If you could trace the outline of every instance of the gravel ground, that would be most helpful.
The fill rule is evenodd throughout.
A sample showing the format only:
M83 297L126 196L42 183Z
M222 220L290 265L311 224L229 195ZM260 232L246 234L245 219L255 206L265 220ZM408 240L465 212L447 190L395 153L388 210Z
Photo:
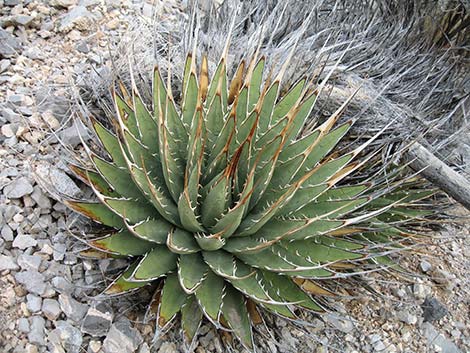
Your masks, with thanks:
M74 248L76 241L67 235L66 230L75 218L36 182L45 179L67 195L80 195L88 191L76 180L71 178L61 158L64 147L57 141L62 140L74 149L79 143L77 128L70 125L68 102L70 95L69 83L87 75L98 74L110 65L108 48L124 33L132 16L152 16L152 6L148 3L113 0L52 0L44 1L0 0L0 260L0 351L5 352L104 353L151 352L170 353L184 351L179 330L175 328L155 336L154 322L145 323L143 319L145 304L151 296L150 291L102 302L96 296L117 269L125 265L122 261L91 261L77 257ZM267 317L271 330L257 328L256 340L261 352L438 352L454 353L470 351L469 283L470 227L465 218L457 225L448 225L432 239L426 239L426 257L410 256L404 266L416 272L415 276L399 280L391 274L373 275L366 280L373 295L351 288L347 297L335 300L336 314L327 314L320 317L305 317L312 325L300 328L284 320ZM203 325L194 348L197 353L209 352L242 351L239 346L207 325ZM467 218L469 213L456 206L453 212Z

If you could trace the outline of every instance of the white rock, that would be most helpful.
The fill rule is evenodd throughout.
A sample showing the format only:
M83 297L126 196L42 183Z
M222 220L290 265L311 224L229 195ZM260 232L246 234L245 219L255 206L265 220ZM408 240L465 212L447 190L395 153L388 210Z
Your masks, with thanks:
M37 241L32 237L28 234L20 234L15 237L15 238L12 244L12 246L23 250L37 245Z
M9 270L17 270L20 268L19 267L16 263L13 257L10 256L0 255L0 271Z
M29 181L24 177L22 177L17 179L5 187L3 191L5 196L8 198L13 198L11 199L19 198L23 197L23 196L31 194L33 191L33 187Z
M67 32L75 28L76 29L81 31L90 30L94 21L92 13L87 10L85 6L76 6L68 13L61 19L59 30L62 32Z
M49 3L49 5L54 7L61 8L67 8L69 7L77 4L77 0L50 0Z

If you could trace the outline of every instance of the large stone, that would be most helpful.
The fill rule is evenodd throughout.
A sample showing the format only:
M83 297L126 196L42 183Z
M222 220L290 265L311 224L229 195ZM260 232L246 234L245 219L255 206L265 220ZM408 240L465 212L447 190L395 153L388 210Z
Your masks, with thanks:
M90 30L92 26L94 19L92 13L87 10L85 6L76 6L70 11L61 19L60 24L59 30L62 31L67 32L73 29L83 31Z
M114 323L111 327L106 338L103 343L103 348L102 346L103 353L113 353L117 352L124 353L131 353L135 352L143 340L138 330L132 328L131 323L127 320L121 320L121 321Z
M44 275L37 271L31 270L20 272L15 275L15 280L20 284L24 286L28 292L39 295L43 295L46 290L46 286L45 279Z
M42 161L36 165L35 172L37 177L41 179L45 183L49 184L58 194L73 197L79 197L82 192L71 178L64 172L48 162Z
M425 322L431 322L439 320L448 314L448 310L435 298L428 296L425 300L421 307L423 311L423 317Z
M29 294L26 296L27 300L27 306L28 310L34 313L38 312L41 310L42 302L42 298L39 297L32 294Z
M71 126L59 132L58 136L66 145L70 145L74 147L80 144L82 140L87 141L90 137L88 130L81 122L74 122Z
M16 263L13 257L4 255L0 255L0 271L9 270L17 270L20 268L19 267Z
M81 331L89 334L94 337L105 336L110 329L113 317L113 313L112 308L108 304L104 302L100 302L89 309L82 324Z
M22 177L15 180L4 188L3 192L6 197L12 199L16 199L31 194L33 191L33 187L29 181L24 177Z
M27 234L18 234L14 239L12 246L23 250L37 245L37 242L31 235Z
M327 322L328 322L344 333L348 333L352 331L354 328L353 322L349 319L345 317L340 316L337 314L330 313L330 314L325 315L325 318Z
M51 282L53 287L57 292L67 294L71 294L73 290L73 284L68 281L63 277L57 276L53 278Z
M8 58L12 57L22 50L22 46L18 38L1 28L0 29L0 58Z
M59 304L57 300L51 299L44 299L42 306L42 311L43 313L49 320L54 321L58 318L61 312L61 310Z
M67 317L73 321L80 322L83 318L87 312L88 306L77 301L67 294L59 294L59 301L60 307Z
M21 254L18 258L18 264L21 268L23 270L33 270L38 271L42 261L42 258L38 255L34 255Z
M48 333L48 348L51 353L77 353L81 352L81 346L83 339L80 331L69 323L65 321L60 321L56 322L56 328Z
M49 5L54 7L61 8L67 8L69 7L77 4L77 0L49 0Z
M31 195L31 197L37 204L41 209L49 209L52 207L50 199L45 195L39 187L40 186L35 186L33 191Z
M42 317L38 316L34 316L31 318L30 327L30 331L28 335L28 339L30 343L41 346L45 345L45 331L44 333L45 327L45 321Z
M440 353L461 353L457 346L443 335L437 331L435 327L429 322L425 322L422 326L423 333L426 338L429 345L432 346L436 346L440 348Z

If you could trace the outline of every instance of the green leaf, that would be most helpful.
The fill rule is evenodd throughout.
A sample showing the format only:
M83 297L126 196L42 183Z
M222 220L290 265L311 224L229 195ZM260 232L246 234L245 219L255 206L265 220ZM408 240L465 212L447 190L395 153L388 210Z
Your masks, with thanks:
M360 184L358 185L353 185L343 186L332 188L323 193L317 197L316 202L330 201L345 200L351 199L357 196L367 190L371 186L367 184Z
M95 119L91 117L91 122L94 129L100 141L108 153L111 157L115 165L122 168L126 168L127 164L123 155L120 144L117 137L109 131L100 123Z
M160 245L154 245L153 249L145 255L138 265L130 278L133 281L148 281L157 279L176 269L177 255L168 250L166 246Z
M204 233L198 233L194 236L199 246L202 250L209 251L213 251L217 250L221 248L225 245L225 239L216 234L212 234L208 235Z
M114 91L113 97L116 105L116 109L118 114L118 118L131 133L136 136L140 137L140 133L134 110L116 93Z
M344 221L336 221L308 219L301 220L293 219L278 219L274 218L253 235L240 237L233 237L229 239L223 249L229 252L236 254L247 252L255 252L268 247L282 239L291 240L298 240L307 239L319 235L325 234L329 232L340 228L347 223Z
M181 309L181 323L185 339L191 344L201 324L203 314L196 299L194 295L190 295L192 296L187 297L186 301Z
M207 195L203 198L202 202L201 213L201 218L203 225L207 228L214 226L221 217L227 210L229 206L231 199L231 190L230 180L227 175L222 175L216 183L210 187L208 191L202 193L207 193Z
M243 296L235 289L231 286L227 286L225 296L223 297L222 312L225 319L226 319L229 326L247 349L253 349L253 341L251 325L248 313Z
M133 256L143 255L152 250L155 244L136 237L131 232L124 230L119 232L115 233L96 239L89 241L88 243L91 247L99 249L103 251L111 253L120 255Z
M279 93L279 81L276 80L269 88L266 93L263 100L262 105L260 112L260 116L258 130L258 135L260 136L264 134L268 129L270 127L271 117L274 109L275 103Z
M175 253L182 254L191 254L200 251L200 248L197 243L195 239L193 234L187 231L180 228L175 228L169 232L167 240L167 245L170 250Z
M173 226L169 223L163 220L159 219L147 219L132 225L127 224L128 229L136 236L145 240L159 244L165 244L167 240L168 234Z
M197 253L193 253L195 254L180 255L178 265L178 275L179 281L182 287L188 294L192 294L196 291L203 281L209 270L208 265L204 261L201 255Z
M166 278L162 289L161 302L158 311L158 319L157 321L160 327L163 328L170 322L181 309L187 299L188 295L183 290L180 285L176 274L169 274Z
M289 241L281 241L280 245L286 249L290 254L299 256L310 260L308 261L314 264L321 264L349 260L354 260L362 258L364 255L352 251L363 248L360 244L336 238L328 238L325 236L319 236L312 239L288 242Z
M149 284L149 282L130 282L126 280L133 272L137 266L139 261L135 261L122 273L104 290L103 294L108 295L116 295L121 294L135 290L143 287Z
M64 204L75 211L97 222L117 229L121 229L126 228L122 217L116 214L103 204L102 203L83 201L67 200L63 200Z
M265 59L263 56L258 62L254 68L249 84L248 103L248 111L251 111L257 103L260 96L260 88L263 76L263 72L265 64Z
M264 277L268 284L267 287L274 291L276 291L278 294L284 301L294 303L300 307L318 312L323 312L324 310L308 295L299 288L290 278L267 271L261 271Z
M211 81L209 88L206 102L211 106L214 102L219 97L221 104L221 108L224 113L227 108L227 83L226 66L226 62L225 58L221 58L221 59ZM220 131L220 128L217 128L212 131ZM224 115L220 116L222 121L223 116Z
M223 279L215 274L210 269L201 284L197 289L195 294L198 301L206 317L214 323L218 323L219 319L219 315L222 303L223 294L224 294L225 283Z
M76 165L71 164L69 167L74 173L74 174L84 182L97 190L101 193L106 196L113 197L118 197L120 196L106 181L100 174L94 171L86 169Z
M301 130L304 125L306 120L310 115L314 105L316 101L317 96L314 94L309 95L300 105L297 109L297 111L293 118L287 133L286 138L286 144L288 144L295 139Z
M254 270L240 261L236 259L233 255L225 251L221 250L215 251L203 251L203 255L204 261L208 264L212 271L221 276L228 279L239 279L244 278L250 276L254 274Z
M102 196L101 198L103 203L107 205L110 209L120 216L125 219L128 223L133 224L137 223L144 219L153 218L158 215L156 211L152 205L129 199L123 199L111 198Z
M327 155L345 135L349 130L353 122L347 122L323 136L323 132L319 127L316 131L321 131L321 135L317 141L315 141L313 149L310 151L302 168L298 173L296 177L299 178L306 172L310 170L316 166Z
M305 84L305 79L302 79L295 84L286 95L284 95L281 99L276 105L272 114L270 126L274 126L283 118L284 118L291 109L296 103L301 96L303 88Z
M159 159L159 140L158 125L155 119L151 115L146 107L137 91L133 91L133 97L136 119L141 137L140 142L154 155Z
M192 124L196 110L196 107L198 103L198 85L195 73L190 73L189 76L187 89L184 97L182 111L182 115L183 123L189 128Z
M145 165L143 170L135 165L131 165L130 171L135 181L150 202L158 212L159 215L168 221L176 225L181 225L177 208L166 188L163 181L160 183L150 176L144 171L146 170Z
M362 197L355 200L327 201L315 201L310 203L299 210L290 215L294 217L307 218L313 218L322 216L326 216L331 219L338 218L347 214L365 205L371 198L366 197ZM285 211L283 214L287 214Z
M124 197L128 198L141 199L145 199L142 193L136 185L132 179L130 174L128 170L120 168L110 163L95 155L92 155L91 157L96 168L102 177L106 180L108 184L112 186L116 192Z
M259 272L260 271L255 271L254 275L253 275L238 279L228 278L227 280L239 291L250 298L259 302L270 304L276 304L276 301L270 297L265 289L265 283L263 283L263 278Z

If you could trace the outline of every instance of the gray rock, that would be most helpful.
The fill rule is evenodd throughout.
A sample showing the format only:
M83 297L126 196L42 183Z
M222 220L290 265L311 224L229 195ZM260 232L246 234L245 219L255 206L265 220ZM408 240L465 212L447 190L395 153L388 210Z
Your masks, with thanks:
M352 331L354 328L353 322L349 319L345 317L342 317L337 314L330 313L326 315L325 314L325 318L327 322L328 322L344 333L348 333Z
M423 314L424 322L431 322L439 320L448 314L448 310L435 298L427 296L425 300L421 307L423 311Z
M8 68L9 68L11 64L10 60L6 59L2 60L0 60L0 73L6 72Z
M77 4L77 0L49 0L49 5L58 8L67 8L69 7Z
M88 30L91 28L94 19L92 13L87 10L85 6L76 6L70 11L61 19L60 24L59 30L65 32L75 29L82 31Z
M422 260L420 263L420 268L422 272L426 273L432 269L432 264L426 261L427 260Z
M29 342L33 344L42 346L45 345L45 332L44 334L45 326L45 321L42 317L38 316L33 316L32 318L31 316L30 331L28 337Z
M18 5L23 1L17 0L4 0L4 5L9 6L14 6Z
M41 265L42 259L39 255L34 255L20 254L17 261L22 270L33 270L37 271Z
M34 189L33 194L32 192L31 197L37 204L41 209L50 209L52 206L50 199L45 195L39 187L40 186L35 186Z
M82 41L78 43L75 48L79 52L86 54L90 52L90 48L86 41Z
M40 87L34 91L34 95L37 103L38 104L37 108L40 113L44 113L48 111L52 113L54 117L61 121L63 117L70 115L68 114L69 108L69 102L66 96L62 95L56 95L47 88Z
M59 137L64 143L75 147L81 143L80 136L85 142L90 138L90 134L85 126L81 123L74 122L71 126L59 132Z
M73 321L78 322L83 319L88 310L88 306L77 301L70 296L72 295L64 294L59 294L59 301L60 307L67 317Z
M171 342L163 342L158 351L158 353L178 353L175 343Z
M27 234L18 234L14 239L12 246L23 250L37 245L37 242L31 235Z
M82 324L81 329L82 332L87 333L94 337L105 336L110 329L113 318L113 313L112 309L108 304L104 302L100 302L89 309Z
M81 191L70 177L64 172L53 165L44 161L36 166L35 172L37 176L54 187L54 189L60 194L69 196L74 197L79 197L82 193Z
M414 315L407 310L404 310L397 312L397 318L401 321L408 324L413 325L414 325L417 323L417 319L416 315Z
M60 321L56 322L56 328L48 333L48 347L51 353L77 353L81 352L80 348L83 340L82 336L79 330L66 321Z
M132 353L136 351L138 347L143 341L142 337L138 331L134 328L132 328L131 323L127 320L123 320L113 324L110 329L106 338L103 343L103 348L102 346L103 353L113 353L117 352L124 353Z
M21 43L18 38L1 28L0 29L0 58L9 58L15 56L16 54L17 53L21 51L22 47Z
M6 197L11 199L15 199L23 197L23 196L31 194L33 191L33 187L29 181L24 177L22 177L15 180L4 188L3 192Z
M64 278L59 276L57 276L53 278L51 282L53 287L57 292L67 294L71 294L74 288L72 284Z
M28 292L39 295L43 295L46 290L46 286L45 279L44 275L37 271L31 270L20 272L15 275L15 279L18 283L23 285Z
M146 342L144 342L141 346L138 352L139 353L151 353L150 348Z
M66 248L65 244L64 244L59 243L54 245L53 257L54 261L62 261L64 258L66 252Z
M11 228L6 224L2 227L1 232L1 234L2 238L6 241L12 241L13 239L13 232Z
M17 327L20 332L27 333L30 331L30 326L29 322L27 318L26 318L23 317L18 320L18 324Z
M51 299L44 299L42 306L42 311L43 313L49 320L54 321L58 318L61 312L61 310L59 304L57 300Z
M34 313L38 312L41 310L42 302L42 298L39 297L32 294L28 294L26 297L27 301L27 306L28 310Z
M429 322L425 322L422 326L423 333L426 338L429 345L434 346L438 346L441 353L462 353L455 344L437 331L435 327Z
M34 21L34 17L26 15L15 15L17 16L13 16L11 20L15 26L22 26L26 27L30 26L33 22Z
M15 271L19 269L19 267L16 263L13 257L4 255L0 255L0 271L9 270L15 270Z

